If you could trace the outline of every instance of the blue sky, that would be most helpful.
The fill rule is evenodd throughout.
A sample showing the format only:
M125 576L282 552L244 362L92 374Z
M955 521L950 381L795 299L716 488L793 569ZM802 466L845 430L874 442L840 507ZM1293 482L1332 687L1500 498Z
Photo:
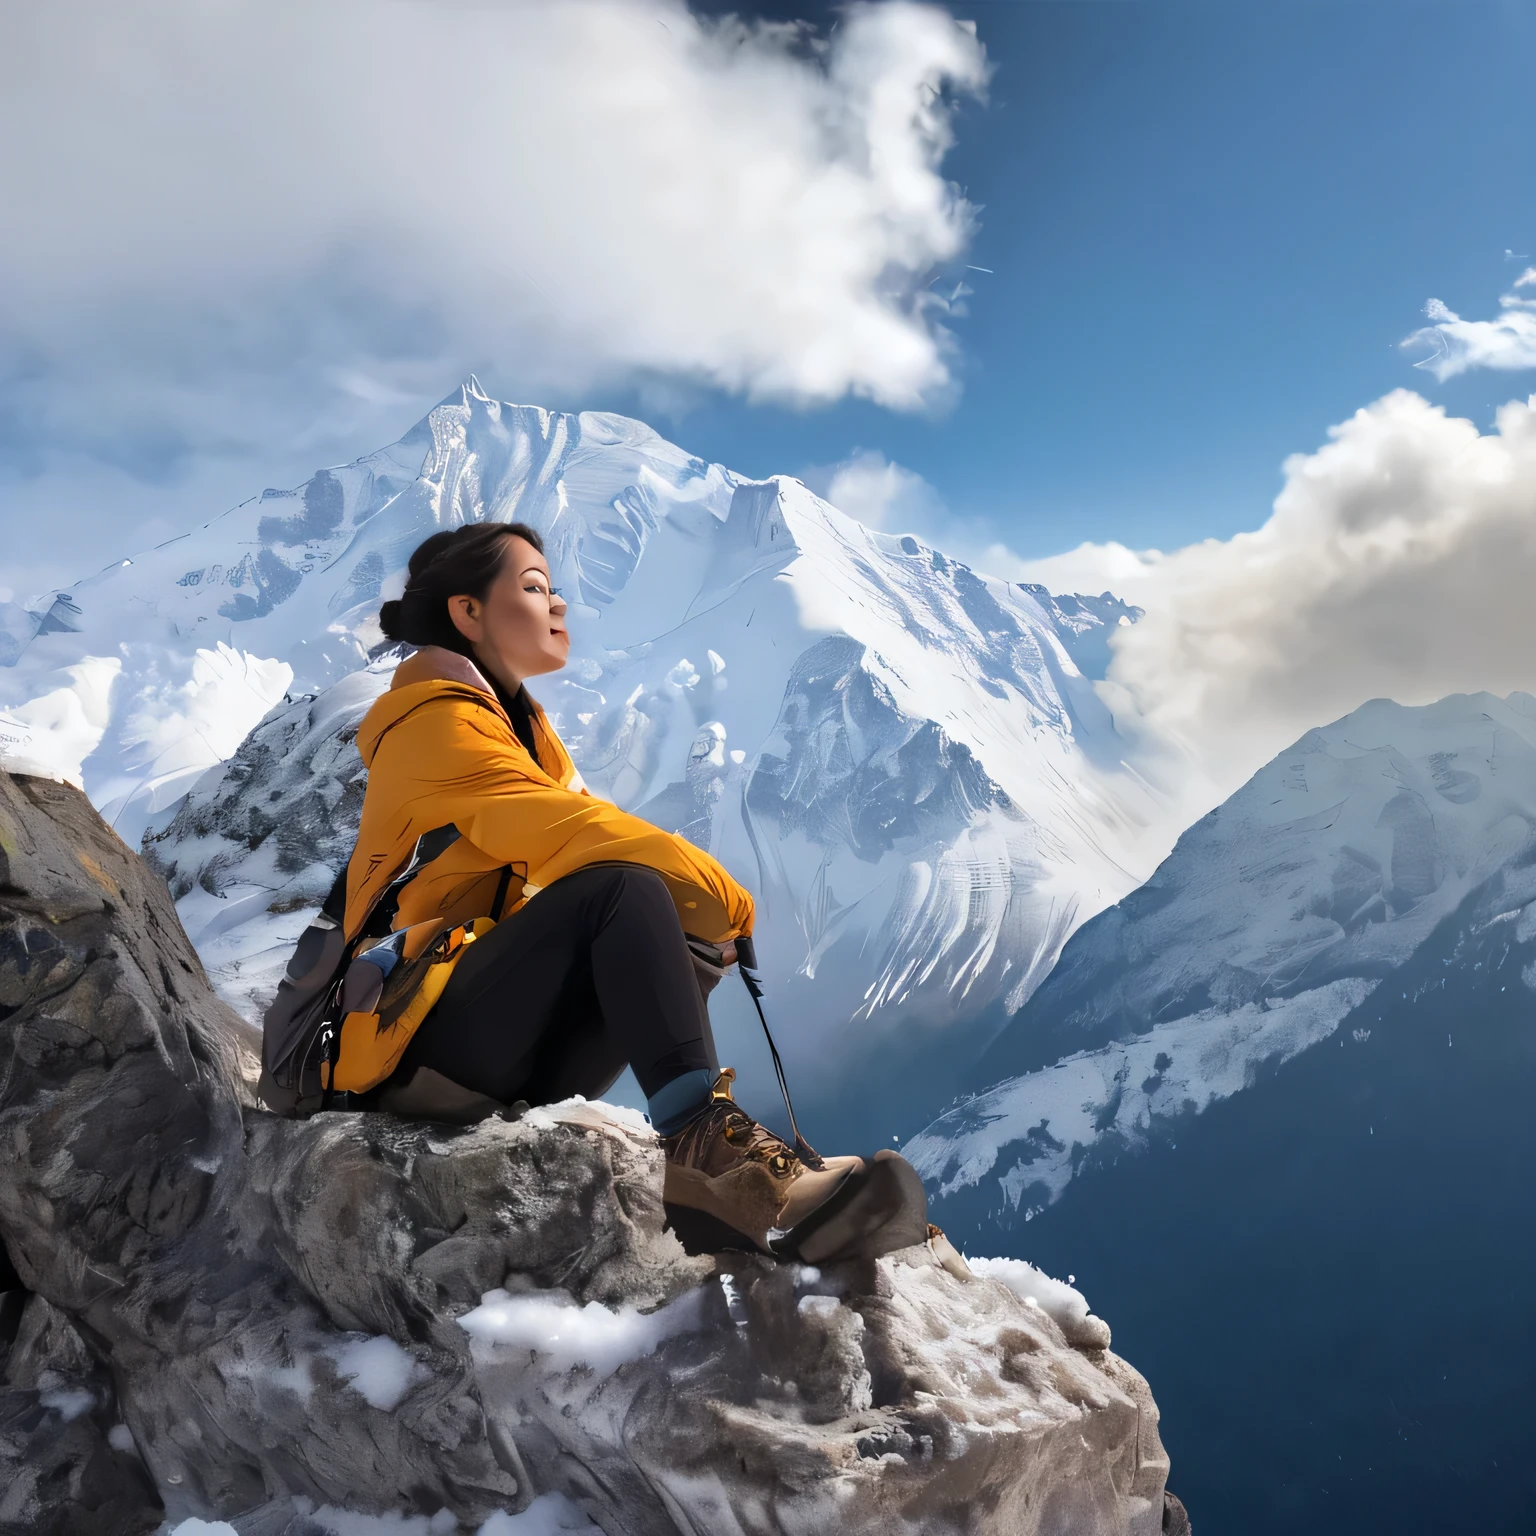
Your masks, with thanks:
M1399 349L1432 296L1463 313L1489 314L1518 269L1503 253L1536 251L1536 6L1512 0L1187 4L1014 2L957 7L974 18L995 70L987 105L965 106L947 170L984 209L970 260L996 275L965 274L975 290L957 333L962 397L940 415L908 417L859 401L808 413L717 400L670 425L695 450L750 472L791 471L872 448L924 475L954 513L988 519L1007 543L1026 555L1050 554L1088 538L1163 548L1256 526L1268 515L1286 455L1318 447L1330 426L1393 387L1410 387L1487 427L1497 402L1536 390L1536 373L1466 376L1440 385Z

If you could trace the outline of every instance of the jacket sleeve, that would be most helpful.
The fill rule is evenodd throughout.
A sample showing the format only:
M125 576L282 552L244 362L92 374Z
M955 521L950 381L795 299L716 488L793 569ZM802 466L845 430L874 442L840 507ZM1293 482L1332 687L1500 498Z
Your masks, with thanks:
M605 862L631 863L655 870L666 882L686 932L718 944L753 931L754 900L709 853L589 793L564 788L542 771L490 712L472 707L424 708L395 728L381 749L409 762L415 790L428 804L411 807L415 819L435 825L451 820L479 849L499 861L527 864L527 881L542 888L582 867Z

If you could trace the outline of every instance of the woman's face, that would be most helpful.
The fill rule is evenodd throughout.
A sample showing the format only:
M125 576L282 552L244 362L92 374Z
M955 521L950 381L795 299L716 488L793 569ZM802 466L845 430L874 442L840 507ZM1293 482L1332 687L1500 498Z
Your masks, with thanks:
M511 691L527 678L555 671L566 665L571 641L565 625L566 602L552 590L546 558L519 535L506 538L499 570L482 600L465 595L449 598L449 610L455 626L472 644L478 663Z

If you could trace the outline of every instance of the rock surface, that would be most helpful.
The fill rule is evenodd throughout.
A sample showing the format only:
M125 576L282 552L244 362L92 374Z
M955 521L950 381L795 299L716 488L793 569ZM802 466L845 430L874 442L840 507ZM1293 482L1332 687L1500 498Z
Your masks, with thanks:
M261 1536L312 1529L305 1504L451 1515L473 1523L554 1490L574 1499L609 1536L721 1533L1154 1533L1164 1528L1166 1463L1146 1382L1109 1351L1101 1324L1070 1339L1048 1312L926 1247L827 1273L747 1259L720 1266L688 1258L662 1226L659 1151L638 1119L581 1102L459 1131L357 1114L280 1122L254 1106L250 1031L213 995L163 886L68 786L0 776L0 1234L29 1295L0 1369L0 1531L149 1531L160 1517L220 1517Z

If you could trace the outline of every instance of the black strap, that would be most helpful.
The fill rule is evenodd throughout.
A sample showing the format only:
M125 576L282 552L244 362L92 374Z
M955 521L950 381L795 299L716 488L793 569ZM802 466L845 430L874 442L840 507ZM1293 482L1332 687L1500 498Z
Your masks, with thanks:
M321 907L321 913L339 927L344 923L348 876L350 858L343 865L337 876L332 888Z
M824 1161L802 1134L798 1126L781 1058L768 1025L762 1004L763 991L758 977L754 944L748 936L735 940L739 972L753 1001L769 1047L777 1079L789 1118L796 1154L805 1165L816 1171L824 1169Z
M456 826L449 824L422 834L404 866L385 887L367 916L358 934L357 939L382 937L391 931L404 889L420 870L440 857L461 836Z
M510 863L502 867L491 909L490 916L493 922L499 922L502 917L513 871Z

